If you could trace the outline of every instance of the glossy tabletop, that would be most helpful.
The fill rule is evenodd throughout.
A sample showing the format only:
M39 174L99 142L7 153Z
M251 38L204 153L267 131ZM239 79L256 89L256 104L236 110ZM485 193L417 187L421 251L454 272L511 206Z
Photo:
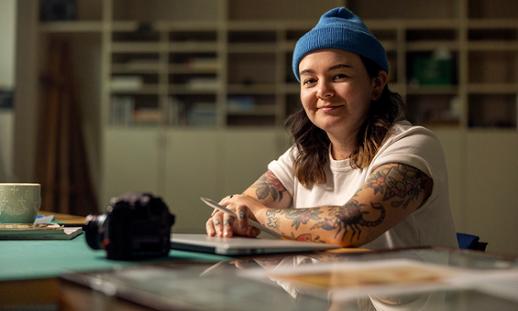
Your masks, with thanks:
M518 261L511 257L501 257L484 253L436 248L424 248L350 254L319 253L283 256L267 256L226 260L216 263L168 261L101 272L79 273L65 275L61 279L65 286L72 286L117 300L122 300L157 309L236 310L437 310L518 310ZM443 285L440 279L431 280L434 286L420 286L417 282L414 290L381 295L368 289L357 291L356 296L345 298L325 287L309 289L289 280L271 277L270 272L293 268L311 268L328 265L381 263L404 260L425 265L429 263L452 270L469 271L470 277L461 285ZM269 271L263 279L250 278L242 275L250 271L260 272ZM332 284L345 284L347 275L340 271L335 276L343 278ZM341 292L347 294L347 288Z

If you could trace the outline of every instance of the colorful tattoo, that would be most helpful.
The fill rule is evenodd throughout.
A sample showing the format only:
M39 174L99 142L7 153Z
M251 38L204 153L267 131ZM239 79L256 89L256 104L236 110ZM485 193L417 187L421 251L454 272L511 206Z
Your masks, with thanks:
M321 218L320 217L321 209L317 208L293 209L275 209L271 208L266 211L267 221L267 226L271 228L277 229L279 227L278 220L281 216L291 220L291 227L299 230L300 224L307 224L310 220L317 221Z
M388 208L398 208L405 209L411 205L420 205L431 194L433 183L431 178L419 170L406 165L395 164L382 167L369 176L366 183L352 199L344 206L330 206L326 208L280 209L270 209L266 212L267 220L267 226L274 229L279 229L282 219L293 229L289 234L293 240L320 241L321 237L312 233L308 233L306 228L302 233L295 233L302 225L310 224L310 230L314 229L333 232L336 237L341 236L349 241L359 240L365 234L364 229L380 226L386 220ZM279 201L282 196L282 192L287 191L269 171L258 182L257 192L264 195L259 199L271 197ZM373 192L378 198L373 202L361 203L358 199L359 193L366 190ZM273 178L268 182L268 177Z
M286 189L273 173L272 171L267 171L264 175L260 177L258 181L257 180L255 184L256 190L256 195L258 199L262 201L267 200L270 196L275 201L281 201L283 197L283 193L286 192Z
M224 221L224 225L227 226L232 224L232 218L225 218Z
M372 188L375 194L383 194L383 200L387 201L391 200L390 205L396 208L402 207L404 210L413 201L417 201L422 194L424 194L425 198L430 194L433 184L432 179L418 169L405 165L394 165L379 170L369 177L366 186Z
M371 213L366 207L366 206L353 199L343 207L337 207L329 211L328 216L312 226L312 229L320 229L328 231L336 230L335 237L342 232L345 237L350 231L351 235L351 240L355 239L359 240L361 233L363 227L374 227L380 225L384 220L386 216L386 211L382 204L376 203L371 203L371 208L380 212L374 219L369 220Z
M277 229L279 228L277 215L278 215L280 210L271 208L266 211L267 221L266 226L267 226L273 229Z
M291 222L291 227L298 229L301 224L307 224L311 220L318 221L322 209L316 208L306 208L304 209L292 209L286 210L284 214L285 214L286 218L291 219L292 223Z

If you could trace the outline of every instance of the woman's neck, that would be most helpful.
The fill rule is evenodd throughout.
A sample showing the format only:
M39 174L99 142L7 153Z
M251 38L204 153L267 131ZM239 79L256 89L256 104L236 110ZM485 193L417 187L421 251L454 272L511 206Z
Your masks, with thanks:
M334 160L343 160L349 158L353 151L356 145L356 136L354 135L341 139L338 139L329 135L329 137L331 144L331 154Z

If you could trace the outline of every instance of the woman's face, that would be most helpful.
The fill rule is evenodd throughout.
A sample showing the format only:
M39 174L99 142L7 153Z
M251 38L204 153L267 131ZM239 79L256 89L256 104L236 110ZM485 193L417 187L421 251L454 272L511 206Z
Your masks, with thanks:
M371 100L377 98L380 94L376 81L369 76L361 59L357 54L340 50L328 49L314 52L305 56L299 64L300 80L300 96L305 112L313 124L330 134L338 137L355 133L366 118Z

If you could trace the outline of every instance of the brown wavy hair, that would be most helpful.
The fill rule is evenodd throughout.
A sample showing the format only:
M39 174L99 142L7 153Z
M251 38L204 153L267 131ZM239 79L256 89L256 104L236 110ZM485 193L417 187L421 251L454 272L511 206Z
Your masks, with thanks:
M326 183L326 167L329 161L329 147L330 141L325 131L314 125L306 115L303 108L289 116L286 122L286 126L290 131L294 139L295 144L298 150L298 154L295 160L295 174L300 183L309 189L315 184ZM381 95L377 100L371 102L366 119L358 131L355 148L350 156L351 166L358 168L364 168L368 166L376 154L389 130L396 121L404 118L402 97L397 93L391 91L386 84ZM375 78L382 69L373 62L366 58L360 56L362 62L371 78Z

